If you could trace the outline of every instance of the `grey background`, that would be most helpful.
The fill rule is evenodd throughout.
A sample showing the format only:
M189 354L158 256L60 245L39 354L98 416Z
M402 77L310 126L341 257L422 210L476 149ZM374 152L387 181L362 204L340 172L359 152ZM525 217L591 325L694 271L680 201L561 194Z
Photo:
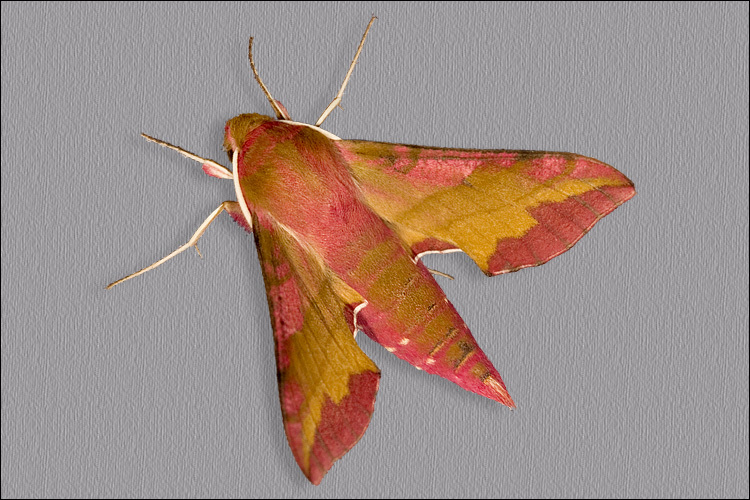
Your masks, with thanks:
M30 4L2 2L2 497L287 496L311 497L748 496L748 4L231 4L189 5ZM502 375L519 407L515 412L406 365L364 337L359 343L384 372L374 417L364 439L330 471L319 488L309 485L292 459L281 424L267 304L253 240L223 215L201 240L202 259L189 252L150 274L107 292L104 285L161 257L184 242L217 204L234 196L231 183L204 176L197 165L139 138L141 130L225 163L221 146L224 121L240 112L271 111L249 71L246 55L247 36L256 36L256 59L265 82L298 121L314 121L336 92L371 13L379 16L340 108L324 126L341 137L442 146L573 151L605 160L634 180L639 195L604 220L571 251L542 267L488 280L464 255L432 256L428 264L458 277L439 281Z

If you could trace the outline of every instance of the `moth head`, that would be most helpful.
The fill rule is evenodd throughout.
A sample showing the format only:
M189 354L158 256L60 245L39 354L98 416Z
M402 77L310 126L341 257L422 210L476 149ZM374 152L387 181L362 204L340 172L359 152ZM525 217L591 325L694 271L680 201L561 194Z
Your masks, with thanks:
M241 148L249 133L259 126L268 121L273 121L274 118L264 115L252 113L250 114L241 114L227 121L225 128L224 148L228 155L231 162L234 150Z

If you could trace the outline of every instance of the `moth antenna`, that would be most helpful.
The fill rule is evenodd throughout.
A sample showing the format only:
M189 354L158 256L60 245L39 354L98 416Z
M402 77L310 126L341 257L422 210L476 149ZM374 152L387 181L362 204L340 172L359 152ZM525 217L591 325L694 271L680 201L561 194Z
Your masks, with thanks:
M233 201L225 201L203 222L187 243L186 243L165 257L145 268L107 285L105 289L109 289L123 282L140 275L157 267L190 247L195 247L201 257L200 251L198 249L197 244L202 235L217 216L224 210L231 211L237 203Z
M232 173L225 167L213 160L203 158L179 147L155 138L141 132L142 137L149 141L178 152L185 157L203 164L203 168L206 173L215 177L229 179L233 178Z
M446 273L444 273L440 271L429 268L427 268L429 272L435 275L437 275L442 276L451 280L452 280L456 279L452 276Z
M290 120L288 113L284 107L272 97L269 91L262 81L257 71L252 53L252 49L253 37L250 37L249 41L248 54L250 63L254 76L270 103L278 120Z
M338 93L320 117L315 124L316 128L320 126L328 116L341 102L343 94L363 47L365 40L372 25L377 18L376 16L373 16L368 24L352 62L346 75L342 85Z

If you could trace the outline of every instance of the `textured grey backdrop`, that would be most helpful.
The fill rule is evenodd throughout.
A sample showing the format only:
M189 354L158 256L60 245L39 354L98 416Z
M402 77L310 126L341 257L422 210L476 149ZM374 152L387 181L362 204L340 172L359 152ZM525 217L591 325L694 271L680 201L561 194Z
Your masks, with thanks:
M748 4L277 4L143 5L2 3L2 497L294 496L303 497L748 496ZM203 260L188 252L148 275L106 293L103 285L161 257L186 240L217 203L234 197L231 183L205 177L195 164L140 139L141 130L221 161L223 122L240 112L271 111L249 72L245 42L253 34L260 74L297 120L313 121L335 93L371 13L379 15L343 102L325 127L341 137L456 147L569 150L610 162L635 181L639 195L604 220L571 251L540 268L488 280L464 255L432 256L429 264L459 277L441 284L502 374L519 408L514 412L408 366L365 338L359 342L384 372L373 421L363 440L314 488L295 465L283 434L277 397L272 339L262 279L252 238L223 216L202 240Z

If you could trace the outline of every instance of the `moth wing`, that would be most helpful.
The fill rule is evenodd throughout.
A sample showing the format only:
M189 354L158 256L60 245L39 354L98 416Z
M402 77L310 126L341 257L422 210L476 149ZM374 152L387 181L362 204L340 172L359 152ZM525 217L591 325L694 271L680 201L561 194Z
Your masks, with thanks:
M389 222L415 253L460 249L469 255L487 275L494 275L542 264L571 248L595 223L635 194L633 183L613 167L594 159L570 153L510 150L482 150L437 148L353 140L335 141L371 208Z
M341 296L334 278L330 277L319 261L285 230L276 224L272 218L260 212L253 212L253 228L265 283L274 335L281 406L286 435L295 458L303 472L312 483L318 484L334 462L351 449L362 436L369 424L379 383L380 373L377 367L360 349L355 341L351 327L345 318L345 310L351 307Z

